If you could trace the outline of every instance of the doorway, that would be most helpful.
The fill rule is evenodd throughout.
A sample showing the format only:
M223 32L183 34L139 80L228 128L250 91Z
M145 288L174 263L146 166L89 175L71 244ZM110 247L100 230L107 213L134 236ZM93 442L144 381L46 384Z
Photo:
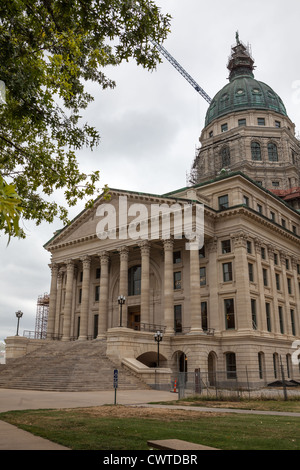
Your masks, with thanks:
M128 328L136 330L140 330L140 306L136 306L134 307L129 307L128 310Z

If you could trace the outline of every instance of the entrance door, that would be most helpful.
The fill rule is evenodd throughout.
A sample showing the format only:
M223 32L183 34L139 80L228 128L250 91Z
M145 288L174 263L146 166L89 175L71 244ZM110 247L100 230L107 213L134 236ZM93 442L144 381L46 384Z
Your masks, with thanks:
M136 330L140 330L140 308L135 308L137 307L128 310L128 328L130 328Z

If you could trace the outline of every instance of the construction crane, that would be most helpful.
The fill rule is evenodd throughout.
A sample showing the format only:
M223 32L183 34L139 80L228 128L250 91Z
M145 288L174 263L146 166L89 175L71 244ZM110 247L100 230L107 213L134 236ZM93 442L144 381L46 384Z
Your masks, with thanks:
M210 104L212 100L211 99L208 95L197 83L185 70L168 51L161 45L152 40L151 41L152 43L160 52L174 67L194 88L206 101Z

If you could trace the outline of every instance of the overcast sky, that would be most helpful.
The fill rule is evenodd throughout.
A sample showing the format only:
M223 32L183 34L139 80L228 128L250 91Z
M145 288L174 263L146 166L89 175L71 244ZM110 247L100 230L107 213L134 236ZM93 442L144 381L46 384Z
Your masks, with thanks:
M103 91L94 86L92 88L95 100L85 114L85 118L98 129L101 135L101 143L95 152L82 151L77 155L82 171L101 170L101 183L116 188L160 194L186 186L186 175L192 164L207 109L209 105L164 57L156 72L150 73L132 63L125 63L119 67L105 70L117 83L116 89ZM300 31L299 27L300 9L300 0L226 0L213 0L209 2L198 0L156 0L163 12L171 14L173 18L170 35L163 45L206 92L212 98L228 81L227 61L238 29L241 41L251 45L256 67L255 78L270 85L284 101L289 116L296 125L296 132L300 133L300 72L299 57ZM26 223L24 227L28 235L26 240L13 240L7 248L5 236L0 238L1 265L0 272L0 340L16 334L16 311L21 309L24 314L20 324L20 335L25 330L35 330L36 305L37 297L50 289L50 255L42 246L50 239L56 229L61 228L61 222L50 224L43 224L37 227L32 223ZM69 211L72 217L83 209L83 203Z

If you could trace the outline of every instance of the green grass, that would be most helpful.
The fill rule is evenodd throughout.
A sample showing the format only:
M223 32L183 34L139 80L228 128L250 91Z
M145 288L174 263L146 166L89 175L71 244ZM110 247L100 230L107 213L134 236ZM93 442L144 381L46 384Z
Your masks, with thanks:
M130 408L118 406L73 409L63 410L31 410L0 413L0 419L9 422L35 434L51 440L74 450L147 450L147 440L172 439L181 439L225 450L300 450L299 418L240 414L233 414L203 413L189 411L179 412L175 410L171 412L155 411L137 408Z

